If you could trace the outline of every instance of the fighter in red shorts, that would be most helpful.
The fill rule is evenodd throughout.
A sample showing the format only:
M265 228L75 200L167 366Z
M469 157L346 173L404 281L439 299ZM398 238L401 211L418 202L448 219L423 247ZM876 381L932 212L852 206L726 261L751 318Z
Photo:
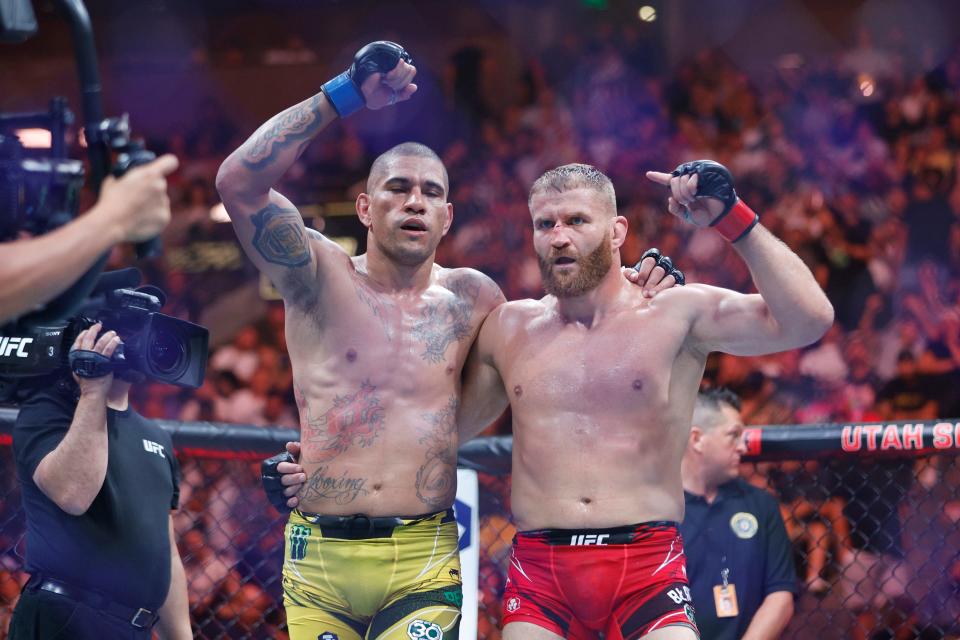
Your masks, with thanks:
M627 220L617 214L613 185L603 173L588 165L567 165L545 173L532 187L529 202L537 251L547 297L504 303L488 315L467 361L459 423L462 439L485 427L509 400L513 421L512 511L518 529L504 604L504 640L596 639L601 631L608 640L686 640L698 637L686 582L682 541L674 523L683 519L684 504L680 468L706 358L711 351L756 355L800 347L821 338L833 321L833 308L800 258L759 224L757 215L737 198L729 171L715 162L700 161L679 166L672 174L649 172L648 178L671 189L670 212L694 224L712 227L728 239L749 267L759 294L748 295L702 284L675 287L648 299L620 276L620 249L627 235Z
M696 629L684 561L683 546L676 522L663 521L605 529L553 529L523 532L516 537L504 599L504 623L528 622L570 639L593 638L602 630L607 640L639 638L654 630L672 625L683 625Z

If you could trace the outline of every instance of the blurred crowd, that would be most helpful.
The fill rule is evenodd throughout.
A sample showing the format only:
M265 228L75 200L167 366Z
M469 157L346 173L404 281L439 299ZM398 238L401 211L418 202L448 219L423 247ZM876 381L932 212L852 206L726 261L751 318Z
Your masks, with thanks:
M623 256L631 265L647 247L656 246L686 272L687 280L751 291L750 274L728 244L712 231L694 229L666 213L665 193L642 177L648 169L667 170L684 161L711 157L731 168L739 195L761 215L761 221L803 258L836 306L836 325L820 342L806 349L755 358L711 356L705 384L728 386L742 396L748 424L851 423L960 417L960 46L936 64L921 64L894 34L876 45L865 30L847 50L817 60L786 56L749 76L719 50L704 50L665 75L633 25L600 24L588 33L570 33L528 60L509 105L487 98L485 74L496 73L483 48L467 47L453 55L445 79L438 151L449 169L456 222L437 254L440 265L476 267L496 279L510 299L542 295L525 196L530 184L546 169L570 162L590 162L611 176L631 231ZM137 388L136 406L147 417L293 427L298 424L280 302L265 303L253 316L229 295L257 280L256 272L240 257L230 226L210 215L218 201L212 182L220 162L247 134L212 102L197 117L194 129L152 145L178 154L183 165L172 181L175 220L166 233L167 256L152 266L148 278L168 293L167 313L198 322L215 302L244 322L217 337L203 387L193 393L157 384ZM931 522L955 536L960 515L960 483L953 459L935 457L921 462L751 464L747 477L777 494L802 561L801 579L810 593L823 594L839 583L844 570L896 574L897 561L930 548L942 567L927 587L948 593L930 615L959 616L960 548L929 541ZM261 496L256 470L247 462L186 459L181 511L176 520L191 590L191 606L215 626L218 619L235 621L204 637L241 637L249 625L278 624L280 530ZM279 189L297 203L351 202L378 148L346 121L312 144ZM481 576L482 638L497 638L498 602L512 530L505 507L507 484L501 479L485 481ZM858 605L858 613L880 619L897 596L878 592ZM925 527L910 526L906 511L924 514ZM284 637L274 626L252 637ZM280 50L271 64L294 64ZM509 433L508 418L489 433ZM8 592L0 574L0 599Z

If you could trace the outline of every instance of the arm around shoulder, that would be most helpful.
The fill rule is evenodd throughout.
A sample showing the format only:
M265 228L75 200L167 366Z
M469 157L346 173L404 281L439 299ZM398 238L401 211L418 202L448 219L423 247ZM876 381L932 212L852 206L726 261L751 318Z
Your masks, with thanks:
M507 305L501 304L490 312L485 319L464 366L462 384L461 401L457 418L458 429L461 442L474 437L493 423L503 412L509 403L501 376L495 364L494 355L495 346L500 338L502 314Z

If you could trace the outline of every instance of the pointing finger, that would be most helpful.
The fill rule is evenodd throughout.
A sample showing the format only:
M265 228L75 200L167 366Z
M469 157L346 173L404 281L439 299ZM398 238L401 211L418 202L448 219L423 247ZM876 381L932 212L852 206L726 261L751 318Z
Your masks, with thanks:
M653 171L646 171L646 177L652 181L656 183L664 186L668 186L672 177L671 174L661 172Z

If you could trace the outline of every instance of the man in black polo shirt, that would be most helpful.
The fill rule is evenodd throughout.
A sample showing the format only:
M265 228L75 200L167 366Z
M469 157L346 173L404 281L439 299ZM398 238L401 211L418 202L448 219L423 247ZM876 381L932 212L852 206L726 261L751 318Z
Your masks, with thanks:
M14 449L27 523L26 568L31 575L14 612L10 628L10 640L133 638L148 640L156 623L162 639L191 639L185 576L173 533L170 509L176 509L179 498L179 471L169 435L131 409L128 402L129 383L109 375L97 378L77 378L77 385L66 375L26 392L14 429ZM115 332L107 331L100 337L100 323L80 333L73 347L110 356L121 342Z
M696 402L691 432L682 465L686 510L681 528L687 559L687 568L699 630L705 640L773 640L778 638L793 614L793 598L796 591L796 575L791 546L776 502L772 496L739 478L740 460L744 450L739 398L725 388L700 391Z

